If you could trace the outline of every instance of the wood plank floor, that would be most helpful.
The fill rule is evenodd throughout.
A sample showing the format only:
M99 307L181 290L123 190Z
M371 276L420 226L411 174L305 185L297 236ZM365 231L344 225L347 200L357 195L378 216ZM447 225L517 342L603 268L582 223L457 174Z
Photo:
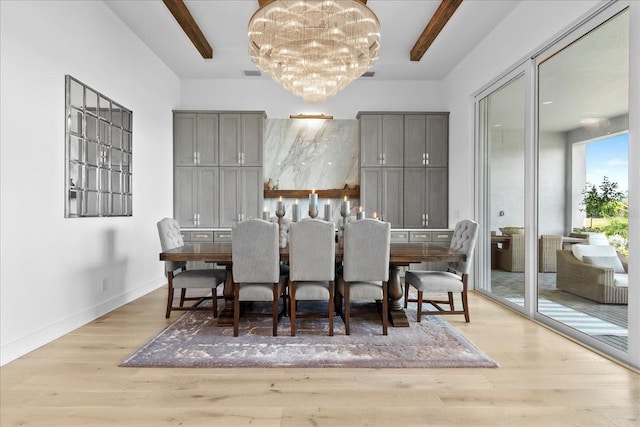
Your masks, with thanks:
M435 425L518 426L640 426L640 375L606 359L476 294L470 294L471 324L456 316L447 318L457 329L498 362L501 367L496 369L196 369L117 368L118 363L181 314L175 313L169 321L163 319L165 290L158 290L103 317L1 368L0 426L153 426L176 425L201 426L409 426Z

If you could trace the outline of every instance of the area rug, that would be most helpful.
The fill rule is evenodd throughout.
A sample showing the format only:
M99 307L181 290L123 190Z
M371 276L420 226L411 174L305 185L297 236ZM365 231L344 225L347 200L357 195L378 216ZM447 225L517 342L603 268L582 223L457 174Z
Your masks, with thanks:
M494 361L458 332L448 323L438 317L425 316L420 324L415 321L415 310L406 310L410 321L410 327L396 328L390 327L387 336L383 336L380 320L375 310L375 305L352 308L351 335L344 335L344 324L338 316L334 323L334 336L328 336L328 321L324 319L298 319L296 337L290 337L290 317L283 317L279 325L277 337L271 336L271 320L266 318L242 318L238 337L233 337L233 327L219 327L208 311L187 312L119 364L120 367L177 367L200 368L249 367L298 367L302 368L321 367L372 368L443 368L498 367Z
M612 323L573 309L555 302L544 299L538 299L538 311L542 314L564 324L591 336L628 336L628 329L619 326ZM524 305L524 298L506 298L519 305Z

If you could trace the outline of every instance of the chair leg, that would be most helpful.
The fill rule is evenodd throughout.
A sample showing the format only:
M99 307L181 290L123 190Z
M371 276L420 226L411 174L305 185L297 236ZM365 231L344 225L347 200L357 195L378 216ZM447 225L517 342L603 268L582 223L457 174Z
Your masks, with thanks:
M345 331L345 335L350 335L350 300L349 283L344 281L344 311Z
M423 291L421 290L417 290L417 322L421 322L422 313L423 297Z
M382 284L383 288L382 311L383 334L383 335L387 335L388 325L388 282L383 282Z
M217 287L213 287L215 288L212 288L212 299L213 313L213 317L216 318L217 318Z
M453 294L452 292L448 292L448 299L449 303L448 303L450 307L450 311L455 311L454 303Z
M186 288L182 288L181 291L179 306L182 307L183 307L186 295Z
M404 307L405 309L408 308L409 287L410 286L409 284L405 282L404 287Z
M468 307L467 294L466 290L461 293L463 309L464 313L465 320L468 324L470 321L469 312Z
M174 273L170 272L168 274L168 291L167 304L165 317L169 319L172 306L174 294L174 289L172 284L173 274Z
M238 337L240 307L239 298L239 283L234 283L233 286L234 297L233 306L233 333L234 337Z
M289 289L290 307L289 312L290 310L290 320L291 336L296 336L296 311L295 288L295 281L289 281Z
M273 332L272 334L274 337L277 336L278 317L279 317L278 308L279 298L278 291L278 287L279 283L273 283L273 293L272 314Z
M334 281L329 281L329 299L328 308L329 314L328 312L329 320L329 336L334 336L334 302L335 286Z

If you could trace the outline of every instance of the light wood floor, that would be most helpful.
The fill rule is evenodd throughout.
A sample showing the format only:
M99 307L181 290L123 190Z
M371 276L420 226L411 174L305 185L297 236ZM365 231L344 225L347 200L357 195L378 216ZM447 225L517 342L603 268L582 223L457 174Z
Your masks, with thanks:
M431 425L518 426L640 426L640 375L614 363L476 294L470 295L471 323L467 324L456 316L447 318L461 332L498 362L501 367L496 369L194 369L117 368L118 363L180 314L176 312L168 322L163 318L165 290L158 290L99 319L1 368L0 425L57 426L153 426L176 425L201 426L408 426Z

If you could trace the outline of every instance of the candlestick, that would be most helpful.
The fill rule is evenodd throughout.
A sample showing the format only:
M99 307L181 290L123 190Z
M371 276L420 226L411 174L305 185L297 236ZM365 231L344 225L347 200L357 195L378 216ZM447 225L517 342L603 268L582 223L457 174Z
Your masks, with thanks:
M292 207L292 221L295 222L300 221L301 211L298 199L297 200L296 198L295 203Z
M284 210L284 203L281 195L277 203L277 210Z
M315 218L318 214L317 210L318 200L318 196L315 192L315 189L312 189L312 193L309 194L309 215L311 218Z
M268 207L264 207L262 214L262 219L268 221L269 221L270 217L270 213L267 208Z
M361 205L358 209L357 214L356 216L357 220L364 219L365 217L365 212L362 207Z
M281 196L278 201L278 207L276 211L276 216L278 217L279 235L279 247L282 248L286 247L287 243L287 239L286 232L283 222L283 218L286 213L284 203Z
M340 213L343 219L343 224L342 226L343 230L346 225L347 220L350 213L350 203L347 198L347 196L344 196L343 203L342 201Z
M326 204L324 206L324 220L327 221L332 221L332 208L330 200L327 200Z

